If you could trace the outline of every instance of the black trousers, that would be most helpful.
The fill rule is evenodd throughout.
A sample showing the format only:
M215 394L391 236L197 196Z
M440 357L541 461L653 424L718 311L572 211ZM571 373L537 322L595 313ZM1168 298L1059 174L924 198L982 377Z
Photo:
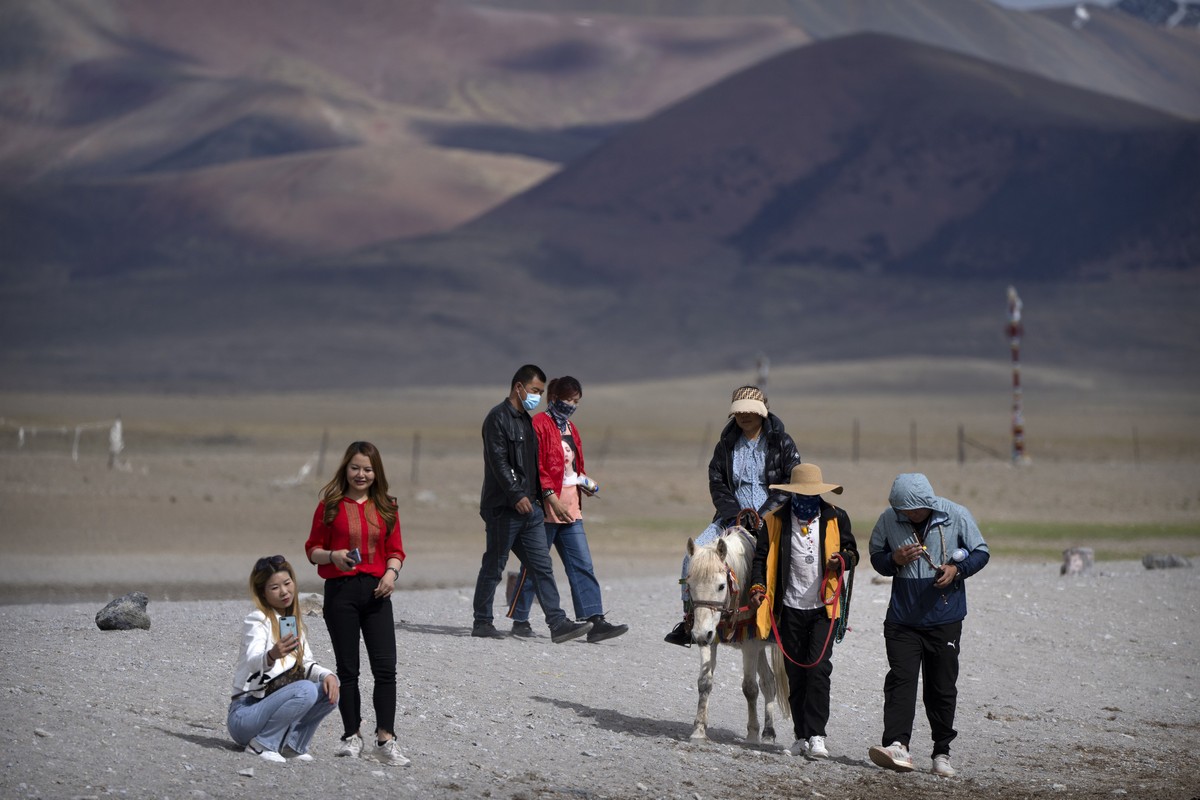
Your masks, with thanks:
M825 736L830 713L831 657L833 642L830 638L830 646L820 661L810 668L804 668L785 660L790 690L788 699L793 720L795 738L805 740L814 735ZM780 605L780 637L787 655L803 664L813 663L819 656L832 623L825 608L806 610L795 609Z
M933 741L932 755L949 754L951 741L958 735L953 726L956 708L961 632L962 626L960 622L929 628L917 628L885 621L884 632L889 668L884 685L884 727L882 743L885 747L896 740L909 746L915 714L918 674L922 674L924 703Z
M325 584L324 615L336 661L336 672L340 682L339 709L346 737L358 731L362 721L358 679L360 672L359 642L360 636L365 644L371 671L374 679L373 702L377 729L394 735L396 700L396 642L391 597L375 598L373 592L379 581L377 577L361 574L327 580Z

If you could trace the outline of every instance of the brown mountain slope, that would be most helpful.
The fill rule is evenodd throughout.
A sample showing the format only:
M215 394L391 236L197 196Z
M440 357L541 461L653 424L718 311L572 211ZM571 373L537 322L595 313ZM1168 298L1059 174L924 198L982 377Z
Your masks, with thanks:
M1200 235L1200 126L1116 100L891 37L866 34L804 47L755 66L615 136L591 154L475 223L480 229L541 231L546 244L579 260L594 279L625 280L647 268L679 279L692 273L696 259L720 255L750 265L839 266L863 271L1008 280L1041 276L1062 278L1117 269L1194 267Z
M119 269L198 268L214 260L243 262L336 252L378 240L444 230L526 188L605 134L592 123L637 117L742 66L804 39L784 21L641 21L582 27L572 18L491 10L443 0L407 3L215 2L203 4L48 0L8 4L0 10L0 190L4 269L41 265L88 275ZM581 122L590 128L560 131Z
M725 23L526 14L440 2L416 38L472 47L501 28L467 26L477 37L464 41L451 12L467 11L543 38L496 38L468 78L445 83L412 64L375 84L336 61L303 56L311 38L359 42L364 64L393 31L378 17L365 26L325 15L333 4L294 4L250 26L257 4L240 4L212 32L191 4L128 4L181 16L171 44L158 44L114 3L30 3L59 15L21 40L31 49L0 68L0 260L0 369L5 387L279 388L501 381L526 359L600 379L744 368L762 350L778 363L912 354L986 356L1007 350L998 324L1005 285L1017 275L1029 311L1030 359L1122 370L1123 376L1180 374L1197 364L1194 270L1079 282L1076 275L1120 266L1169 265L1195 225L1189 184L1176 181L1178 197L1159 193L1166 148L1175 147L1174 174L1194 172L1194 130L1177 120L919 45L886 42L874 56L859 38L830 41L806 56L822 69L742 74L737 92L721 85L624 132L543 187L453 235L396 241L342 256L344 247L443 226L466 209L485 209L554 168L554 154L522 159L513 153L565 153L608 132L512 127L508 117L596 121L571 103L614 109L664 96L649 86L661 77L678 91L712 50L731 60L780 45L778 22ZM432 97L428 108L401 104L378 88L411 77L404 98ZM316 9L318 23L299 36L304 9ZM204 46L186 47L188 30L205 31ZM586 32L563 43L568 24Z

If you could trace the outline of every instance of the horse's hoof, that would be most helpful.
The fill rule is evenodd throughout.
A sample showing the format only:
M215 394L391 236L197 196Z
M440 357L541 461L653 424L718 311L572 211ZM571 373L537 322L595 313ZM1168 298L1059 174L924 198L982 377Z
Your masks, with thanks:
M762 738L764 742L774 743L776 739L776 735L773 728L767 728L763 733Z
M690 737L690 741L697 742L709 741L705 731L699 730L693 732Z

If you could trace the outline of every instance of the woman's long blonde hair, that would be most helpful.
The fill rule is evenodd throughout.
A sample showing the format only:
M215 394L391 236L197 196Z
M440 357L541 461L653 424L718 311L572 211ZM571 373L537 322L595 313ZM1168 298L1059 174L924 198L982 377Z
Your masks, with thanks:
M382 538L386 538L389 532L395 527L398 513L396 500L388 495L388 485L379 451L371 442L357 441L349 445L335 475L322 489L321 498L324 505L324 525L331 525L337 515L339 505L349 488L346 474L348 465L355 455L365 455L370 460L374 474L374 480L369 490L368 499L372 502L384 523Z
M271 624L275 640L280 640L279 614L265 599L265 585L278 572L287 572L293 581L294 590L292 602L288 614L296 618L297 634L300 644L293 653L296 657L296 664L302 664L304 655L304 633L297 579L293 567L282 555L259 558L252 570L249 581L251 595L257 607Z

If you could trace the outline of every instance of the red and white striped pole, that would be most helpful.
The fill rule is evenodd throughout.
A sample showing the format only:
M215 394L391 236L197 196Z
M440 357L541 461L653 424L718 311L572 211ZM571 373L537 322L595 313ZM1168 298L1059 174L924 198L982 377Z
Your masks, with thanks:
M1029 461L1025 453L1021 379L1020 381L1020 349L1023 327L1021 321L1022 303L1014 286L1009 286L1007 291L1008 299L1008 315L1009 319L1007 329L1009 334L1013 372L1012 399L1012 460L1015 466Z

